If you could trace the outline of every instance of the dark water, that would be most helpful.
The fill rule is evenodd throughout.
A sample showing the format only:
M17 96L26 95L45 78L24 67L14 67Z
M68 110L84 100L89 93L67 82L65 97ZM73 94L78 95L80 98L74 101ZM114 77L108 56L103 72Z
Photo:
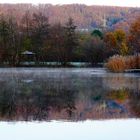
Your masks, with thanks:
M8 129L12 136L12 134L19 132L19 134L23 131L32 132L27 130L33 129L34 134L37 130L38 135L30 138L28 134L24 139L39 139L42 135L42 140L50 138L51 140L59 138L58 139L62 140L69 136L69 132L71 131L70 138L82 139L83 140L88 138L88 140L95 138L97 140L101 140L105 137L99 137L101 133L109 132L116 130L125 133L123 128L125 127L126 133L132 130L140 130L140 78L140 74L114 74L107 72L103 69L71 69L64 69L29 68L7 69L0 69L0 121L1 119L0 128L0 132L5 140L10 140L10 137L4 137ZM62 128L65 132L65 137L52 137L51 133L59 133L60 135ZM129 138L125 137L121 140L131 140L134 135L135 135L135 140L137 135L140 137L139 133L134 134L131 132ZM114 136L117 135L113 132L106 136L106 138L115 140ZM45 136L45 130L50 134ZM78 131L75 135L74 127ZM16 136L13 135L14 140L16 140ZM85 136L80 137L82 133ZM95 135L92 134L94 130ZM129 128L130 126L130 130L126 130ZM21 127L21 130L17 129ZM51 128L51 132L49 128Z
M108 73L101 69L23 69L0 69L0 120L7 121L28 121L37 120L41 121L56 120L61 120L78 121L90 119L91 120L109 119L118 118L140 118L140 75L130 74L114 74Z

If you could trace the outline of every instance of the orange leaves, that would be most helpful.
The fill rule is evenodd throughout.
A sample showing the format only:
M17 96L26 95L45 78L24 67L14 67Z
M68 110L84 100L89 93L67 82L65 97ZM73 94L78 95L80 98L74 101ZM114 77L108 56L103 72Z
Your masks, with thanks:
M123 72L128 69L136 69L138 64L138 67L140 67L140 55L138 56L124 56L116 55L110 58L109 59L106 65L106 66L110 71L115 72Z
M129 40L131 44L134 48L134 51L138 53L139 51L140 53L140 17L131 25L130 30L130 35Z
M108 61L106 65L106 66L110 71L115 72L123 72L124 71L126 67L125 64L125 58L122 56L116 55L112 57L108 60Z

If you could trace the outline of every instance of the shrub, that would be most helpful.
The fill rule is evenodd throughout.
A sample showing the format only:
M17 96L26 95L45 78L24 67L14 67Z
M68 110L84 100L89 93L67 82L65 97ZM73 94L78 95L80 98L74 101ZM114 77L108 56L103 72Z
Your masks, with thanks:
M136 60L135 56L128 56L125 58L126 68L127 69L135 69L136 67Z
M106 66L110 71L115 72L123 72L124 71L126 67L125 62L125 57L117 55L114 56L110 58L109 59L106 65Z
M116 55L114 56L109 58L109 59L106 65L105 65L110 71L115 72L123 72L128 69L133 69L140 68L140 55L136 56L124 56Z

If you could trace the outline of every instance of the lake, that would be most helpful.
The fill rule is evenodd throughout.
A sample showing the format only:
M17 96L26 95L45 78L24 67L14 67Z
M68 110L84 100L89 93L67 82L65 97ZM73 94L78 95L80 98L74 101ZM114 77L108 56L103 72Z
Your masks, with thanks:
M27 140L69 140L73 139L78 140L105 140L103 139L112 140L139 140L140 136L140 95L140 73L111 73L101 68L0 68L0 135L3 140Z

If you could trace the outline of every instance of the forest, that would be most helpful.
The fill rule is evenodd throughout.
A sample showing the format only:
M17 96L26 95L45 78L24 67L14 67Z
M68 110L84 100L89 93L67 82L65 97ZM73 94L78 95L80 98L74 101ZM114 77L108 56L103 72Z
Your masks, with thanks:
M127 68L125 66L122 68L123 63L127 63L127 67L132 64L132 61L135 61L133 68L140 68L139 62L140 42L139 34L140 36L140 21L139 14L140 10L137 8L104 7L97 6L75 5L64 5L60 6L58 5L54 6L50 5L41 5L35 6L27 4L18 4L14 5L2 4L0 6L0 66L21 66L27 62L31 62L38 66L39 65L44 65L48 62L54 62L58 63L62 66L70 66L70 62L88 62L91 66L95 66L100 63L104 63L109 62L106 66L112 70L112 61L115 57L115 64L122 62L120 64L114 67L121 71ZM129 61L124 62L125 57L129 57ZM90 24L89 22L88 17L91 20ZM92 16L89 17L89 12ZM128 19L128 13L130 14ZM77 15L81 13L81 16ZM139 56L135 58L134 56ZM102 17L102 19L98 19Z
M13 15L16 19L18 23L20 22L23 16L26 12L26 11L30 11L31 14L40 12L44 15L49 18L50 25L51 24L55 24L56 22L60 22L61 24L65 24L68 18L71 17L75 22L75 24L79 30L87 30L91 31L95 28L101 28L103 25L105 20L106 24L105 26L110 30L113 30L119 28L121 28L128 32L130 24L140 15L140 8L122 7L101 6L87 6L83 4L56 5L46 4L32 5L34 4L0 4L0 14L9 15Z

